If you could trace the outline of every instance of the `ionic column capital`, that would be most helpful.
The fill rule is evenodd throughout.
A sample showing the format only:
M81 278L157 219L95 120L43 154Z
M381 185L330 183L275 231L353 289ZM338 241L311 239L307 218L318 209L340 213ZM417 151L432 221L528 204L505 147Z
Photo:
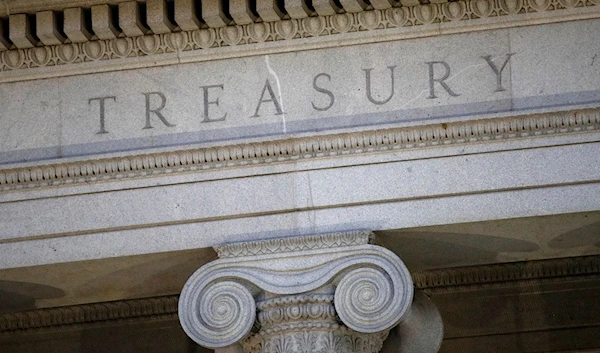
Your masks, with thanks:
M186 333L200 345L210 348L224 347L239 342L244 344L245 352L311 352L318 348L306 350L306 344L318 345L333 344L331 352L351 351L374 353L378 351L389 330L400 322L410 306L413 298L413 283L407 268L395 254L384 248L369 243L373 233L366 231L350 232L232 244L216 247L220 259L202 267L191 276L181 294L179 304L180 321ZM285 345L283 350L272 345Z

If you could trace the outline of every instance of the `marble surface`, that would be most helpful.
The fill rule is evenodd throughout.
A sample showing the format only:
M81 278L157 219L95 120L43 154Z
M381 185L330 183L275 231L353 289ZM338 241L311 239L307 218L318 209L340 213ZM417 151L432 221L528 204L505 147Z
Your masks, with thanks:
M360 229L382 230L591 211L598 210L598 165L596 155L598 144L589 143L579 145L457 156L425 160L350 166L342 168L235 177L218 180L127 188L111 191L84 192L85 188L74 188L75 194L53 195L62 190L49 188L43 198L37 192L18 194L29 198L1 203L0 221L2 228L0 267L7 268L207 247L229 242ZM570 249L559 253L570 257ZM539 258L550 255L542 251Z
M0 160L4 168L16 160L31 159L30 165L48 163L45 159L65 156L54 180L43 180L47 169L34 170L35 181L22 169L1 175L7 191L0 193L0 269L211 247L228 242L361 229L379 231L514 218L598 211L600 190L599 137L596 126L597 109L582 111L575 107L598 105L598 42L581 34L599 31L600 21L589 20L331 49L78 76L0 85L0 102L6 102L0 120ZM179 169L176 162L128 171L117 157L146 153L147 148L165 147L162 161L177 158L165 154L184 145L210 145L371 129L387 136L392 127L437 123L452 138L435 140L422 131L426 144L415 134L410 145L390 144L373 151L365 133L349 134L348 141L361 137L360 153L338 147L334 156L313 143L304 160L301 152L278 159L274 152L263 159L241 156L231 166L225 157ZM115 152L105 164L83 165L91 173L78 174L74 160L84 161L103 152ZM471 139L468 130L452 120L477 120L472 129L495 129ZM580 255L578 249L538 252L535 258ZM503 71L501 86L492 67L483 56L490 55L498 72L508 53L514 53ZM386 104L391 70L394 64L395 94ZM100 97L116 97L105 100L105 127L100 127ZM545 120L552 120L554 125L541 129L522 125ZM218 120L227 112L226 120L204 122L205 86L210 120ZM432 76L436 98L432 98L428 62L434 62ZM370 100L366 91L367 72L373 81ZM111 172L96 177L93 168L111 168ZM313 78L320 73L328 73L317 81L320 91L313 88ZM331 108L321 111L328 105L329 91L336 96ZM452 70L445 80L442 70L447 66ZM527 115L541 109L548 114ZM299 138L291 148L304 142ZM588 122L577 122L583 115Z
M188 183L79 194L60 197L35 198L3 203L0 221L3 225L0 240L5 241L47 235L57 236L79 232L98 232L126 231L136 227L150 225L179 227L197 227L202 222L255 222L260 217L273 217L273 221L261 222L260 228L248 227L256 231L271 227L276 224L288 229L332 226L338 227L355 222L354 228L373 227L377 230L404 224L413 226L422 225L427 216L409 212L398 219L391 216L411 203L424 202L434 198L456 198L485 197L489 203L498 197L489 193L509 192L508 197L519 190L547 188L557 185L569 185L590 183L600 178L600 168L595 155L600 143L581 145L418 160L348 166L343 168L297 171ZM202 237L204 246L219 244L218 239L247 231L242 227L234 231L223 228L210 231L211 237ZM471 203L464 203L460 217L466 221L472 216L481 217L486 213ZM514 208L501 211L507 216L518 208L532 212L541 211L523 203L515 203ZM364 209L358 218L342 216L353 208ZM439 211L448 215L453 212L438 205ZM591 193L588 207L598 203ZM318 212L332 215L313 219ZM307 217L301 216L291 216L296 212L307 213ZM549 204L548 208L565 206ZM69 216L69 222L64 221L64 216ZM585 199L576 200L583 205ZM573 155L581 156L574 160Z
M198 63L0 84L0 102L5 108L0 114L0 164L184 145L209 145L338 131L349 131L470 119L522 112L598 105L600 94L598 85L600 44L592 37L583 34L600 32L600 20L588 20L373 44ZM101 97L115 97L104 99L104 127L101 126ZM394 94L391 96L391 71L393 66Z

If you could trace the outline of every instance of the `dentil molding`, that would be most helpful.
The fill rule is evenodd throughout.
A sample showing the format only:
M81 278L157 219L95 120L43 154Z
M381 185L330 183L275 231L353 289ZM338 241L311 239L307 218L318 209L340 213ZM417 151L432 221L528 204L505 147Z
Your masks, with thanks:
M474 286L478 287L507 285L517 282L521 283L528 282L554 281L576 277L600 276L600 256L581 256L583 257L564 258L522 262L464 267L424 271L413 273L413 278L416 288L425 289L429 292L468 288Z
M259 16L254 15L251 3L244 0L232 2L228 13L218 6L219 2L201 1L204 18L198 20L193 9L194 0L175 0L174 20L169 19L167 6L163 0L149 0L141 3L146 5L147 15L143 21L135 1L121 2L118 7L118 24L113 9L106 5L64 9L60 18L64 18L64 28L60 28L54 11L41 11L36 14L37 33L32 32L31 19L24 14L14 14L3 20L9 22L8 33L0 34L0 68L0 82L11 82L52 77L194 62L377 42L527 25L600 17L600 0L490 0L432 1L426 5L413 0L363 2L356 0L341 1L342 7L337 7L334 2L316 1L313 10L301 0L285 2L298 4L294 9L284 9L280 12L262 8L257 9ZM92 13L89 21L86 13Z

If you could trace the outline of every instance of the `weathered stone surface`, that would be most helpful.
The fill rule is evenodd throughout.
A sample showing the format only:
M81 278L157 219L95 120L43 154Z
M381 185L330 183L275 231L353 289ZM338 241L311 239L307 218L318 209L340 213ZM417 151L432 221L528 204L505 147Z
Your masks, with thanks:
M599 172L596 155L599 144L590 142L577 143L574 137L583 138L588 134L569 134L563 138L557 137L511 141L496 140L497 144L462 144L440 148L408 149L374 153L338 155L335 159L330 157L227 168L199 173L179 172L169 167L165 175L154 177L148 172L133 179L117 179L110 181L100 178L78 185L3 193L0 220L3 226L0 264L4 268L205 247L235 240L253 240L276 234L298 235L332 231L343 231L367 225L380 230L590 211L598 210ZM552 257L561 254L581 255L581 249L554 250L543 247L524 253L507 249L506 259L524 259ZM572 144L549 147L533 144L550 142ZM68 222L64 221L64 214L72 215ZM492 147L511 149L500 152ZM124 162L111 168L123 168Z
M252 23L256 20L257 16L253 13L249 3L245 0L231 0L229 3L229 12L231 16L237 25L248 24Z
M222 258L196 277L181 302L193 302L188 328L197 341L217 349L216 353L240 353L242 341L247 353L311 350L315 351L376 353L393 325L387 351L426 353L438 350L442 325L438 313L425 305L399 315L393 281L406 278L391 266L380 266L381 248L327 241L315 249L310 238L294 239L290 236L354 229L376 229L392 238L389 247L423 268L599 253L596 221L572 221L568 231L555 214L598 210L600 190L598 162L600 118L597 56L600 46L582 34L599 32L600 1L536 0L410 1L376 1L252 2L202 1L204 20L190 16L195 1L148 0L148 19L133 11L117 26L116 1L91 8L92 0L65 22L66 41L52 12L13 13L0 56L0 82L49 79L2 86L0 121L0 266L7 268L203 247L231 241L284 237L258 246L218 247ZM487 311L489 294L462 297L485 314L478 321L490 320L488 328L468 320L458 306L449 332L459 353L464 342L477 341L479 350L493 351L494 334L505 335L504 351L538 351L594 348L590 333L598 324L592 309L580 316L568 315L569 307L554 303L547 286L531 295L493 302L519 309L519 300L550 303L561 312L533 305L532 315ZM5 289L30 288L38 293L9 292L9 298L29 308L59 300L83 287L82 296L118 299L188 266L169 268L158 276L135 276L139 283L120 285L132 292L102 292L102 284L59 285L31 280L15 283L0 275L1 309L6 303ZM519 270L506 271L497 269L449 270L419 277L431 290L460 288L468 277L484 287L499 279L522 282L533 270ZM557 217L523 234L525 226L499 236L494 222L490 234L466 222L542 215ZM549 329L572 346L531 344L526 337ZM594 302L597 284L564 298L569 303ZM70 309L30 314L34 325L58 315L67 322ZM558 264L540 276L563 276ZM136 311L139 305L116 305L113 311ZM154 33L140 36L141 23L151 26ZM19 314L0 323L23 323ZM597 268L577 274L595 277ZM261 326L252 331L255 313ZM565 21L559 25L524 26ZM443 224L447 228L419 228ZM12 2L3 1L8 13ZM287 5L295 11L280 12Z
M196 1L192 0L175 0L174 5L174 14L175 20L178 26L183 30L195 30L199 28L202 24L200 20L197 15Z
M202 12L202 18L207 25L217 28L227 26L231 21L227 18L227 14L223 10L223 5L221 0L206 0L201 2Z

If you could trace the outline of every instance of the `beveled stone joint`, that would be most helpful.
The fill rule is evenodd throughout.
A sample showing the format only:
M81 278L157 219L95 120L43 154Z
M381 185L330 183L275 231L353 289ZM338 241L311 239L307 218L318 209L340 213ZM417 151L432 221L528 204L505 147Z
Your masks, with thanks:
M350 232L232 244L216 247L219 259L202 267L189 278L180 296L179 311L181 325L190 338L206 348L218 348L240 343L246 353L305 352L347 352L378 353L391 328L401 322L413 300L413 283L407 268L395 254L384 248L370 244L373 234L367 231Z

